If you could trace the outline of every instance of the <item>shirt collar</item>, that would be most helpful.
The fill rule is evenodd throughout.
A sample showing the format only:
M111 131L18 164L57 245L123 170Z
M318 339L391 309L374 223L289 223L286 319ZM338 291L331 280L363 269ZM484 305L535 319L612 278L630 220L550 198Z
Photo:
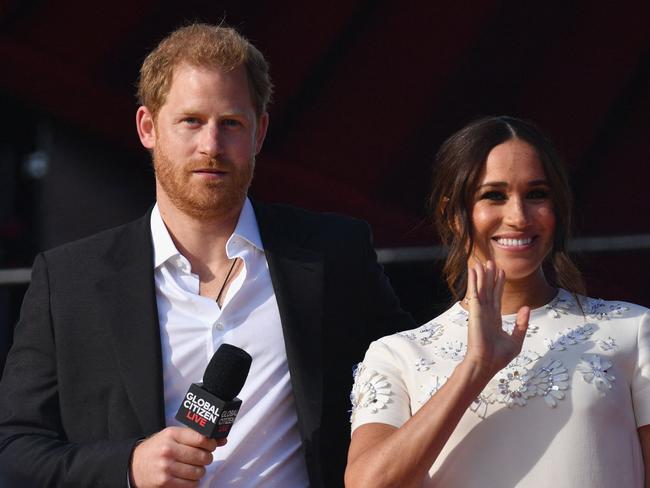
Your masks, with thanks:
M154 268L157 268L172 257L181 255L175 246L166 226L163 221L157 203L153 209L151 215L151 228L154 256Z
M181 256L180 252L176 248L167 228L162 219L157 203L152 210L150 223L153 243L154 257L154 268L157 268L171 258L175 256ZM264 249L255 215L250 199L246 198L235 229L228 241L226 245L227 252L230 256L229 250L232 246L234 235L246 241L263 253Z
M256 217L250 200L246 198L236 226L232 236L230 238L226 247L228 248L228 244L230 243L234 236L240 237L263 253L264 249L262 242Z

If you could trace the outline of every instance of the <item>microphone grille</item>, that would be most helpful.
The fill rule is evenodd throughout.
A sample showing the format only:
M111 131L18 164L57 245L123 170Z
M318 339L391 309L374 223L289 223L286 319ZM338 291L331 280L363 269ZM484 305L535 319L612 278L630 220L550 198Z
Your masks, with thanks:
M224 400L229 401L236 397L241 390L246 380L251 366L252 358L246 351L233 345L224 343L217 349L206 368L203 378L203 388L214 395Z

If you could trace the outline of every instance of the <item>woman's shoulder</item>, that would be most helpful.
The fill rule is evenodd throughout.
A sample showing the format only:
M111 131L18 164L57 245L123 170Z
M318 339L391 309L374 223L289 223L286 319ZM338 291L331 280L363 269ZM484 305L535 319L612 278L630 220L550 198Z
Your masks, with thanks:
M610 320L618 318L628 318L641 317L650 311L646 307L632 303L620 300L608 300L576 294L560 288L557 294L551 302L539 308L532 311L533 316L547 315L554 318L566 315L580 315L590 321L595 321Z
M456 327L464 338L469 314L457 303L456 303L439 315L417 327L385 336L371 343L369 352L390 356L394 358L404 356L411 357L415 355L421 355L424 349L433 344L445 336L449 336Z
M583 314L589 319L597 321L619 319L640 319L648 315L650 310L647 307L621 300L607 300L600 298L588 297L577 295Z

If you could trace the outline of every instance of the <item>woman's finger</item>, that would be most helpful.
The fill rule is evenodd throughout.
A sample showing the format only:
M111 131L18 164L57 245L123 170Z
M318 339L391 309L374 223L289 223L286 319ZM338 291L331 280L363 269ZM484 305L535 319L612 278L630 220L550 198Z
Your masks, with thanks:
M485 280L484 284L485 292L485 304L491 304L493 299L495 274L495 266L493 260L487 260L485 267Z
M473 299L477 298L477 277L476 272L473 266L468 265L468 269L467 271L468 275L468 279L466 297L466 304L469 305Z
M478 301L477 296L477 277L476 270L473 265L469 265L469 262L467 271L468 275L466 296L464 301L468 308L470 315L471 316L475 314L477 309L476 306Z
M525 338L527 329L529 324L530 312L530 307L526 306L521 307L517 313L515 327L512 333L512 337L517 345L521 349L523 342Z
M476 276L475 297L480 303L484 303L485 297L485 270L482 263L477 260L473 268L475 272Z
M496 276L493 297L494 303L494 307L498 315L501 315L501 301L503 294L504 287L505 281L505 272L499 268L496 272Z

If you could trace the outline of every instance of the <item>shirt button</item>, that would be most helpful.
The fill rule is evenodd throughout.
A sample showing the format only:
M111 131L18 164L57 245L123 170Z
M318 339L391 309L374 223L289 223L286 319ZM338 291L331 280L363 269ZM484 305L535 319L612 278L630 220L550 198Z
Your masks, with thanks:
M221 321L217 321L216 326L217 329L220 330L224 330L224 325Z

